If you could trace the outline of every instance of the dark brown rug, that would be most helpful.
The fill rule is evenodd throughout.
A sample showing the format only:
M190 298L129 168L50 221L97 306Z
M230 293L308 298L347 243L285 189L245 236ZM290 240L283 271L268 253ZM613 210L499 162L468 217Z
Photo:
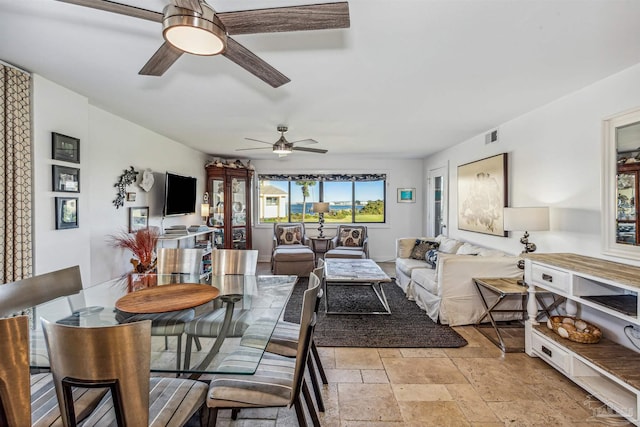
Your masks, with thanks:
M392 313L388 315L354 314L343 315L339 314L326 315L324 301L321 302L314 338L318 346L333 347L409 348L443 348L462 347L469 343L449 326L434 323L413 301L407 300L401 288L393 282L383 285ZM330 311L380 311L384 308L370 287L330 284ZM300 278L285 309L284 320L299 323L303 292L308 286L308 279Z

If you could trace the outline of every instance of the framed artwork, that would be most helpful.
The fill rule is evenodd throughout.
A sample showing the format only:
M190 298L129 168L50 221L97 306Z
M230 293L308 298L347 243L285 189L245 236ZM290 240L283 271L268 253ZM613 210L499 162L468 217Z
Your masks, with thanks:
M136 200L136 193L134 192L127 192L126 195L126 200L132 202Z
M400 203L415 203L415 188L398 188L397 191L397 202Z
M458 166L457 176L458 190L458 229L463 230L499 236L506 236L503 221L503 210L507 202L507 152L495 156Z
M52 132L52 159L75 163L80 163L80 140L72 137L54 132Z
M57 165L52 165L52 191L59 192L73 192L77 193L80 192L80 170L81 169Z
M129 210L129 232L132 233L139 230L144 229L148 229L149 225L149 207L130 207Z
M55 197L56 213L55 212L56 229L61 229L78 228L78 197Z

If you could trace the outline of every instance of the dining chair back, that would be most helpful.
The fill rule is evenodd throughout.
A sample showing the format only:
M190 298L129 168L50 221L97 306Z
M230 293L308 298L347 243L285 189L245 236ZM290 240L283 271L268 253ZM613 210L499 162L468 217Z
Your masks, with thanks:
M255 275L258 257L258 250L217 249L212 252L212 274L214 275L234 274L251 275Z
M92 388L109 388L113 399L116 419L119 425L148 425L149 409L149 384L151 337L151 320L105 327L83 328L51 323L43 319L42 324L50 360L54 382L65 426L72 425L70 420L75 420L73 402L69 397L73 386Z
M160 248L158 251L158 257L157 268L158 274L185 274L196 275L200 273L202 267L203 253L203 249L197 248Z
M0 319L0 365L0 426L31 426L30 397L29 348L28 318L24 316Z
M82 290L82 282L79 266L75 266L64 269L31 277L14 282L5 284L0 286L0 317L6 317L19 312L25 309L33 307L63 296L67 296L75 294Z
M206 397L207 386L200 382L185 379L162 377L150 379L151 341L151 321L147 320L119 325L103 327L77 327L53 323L41 319L51 363L51 370L64 426L75 426L77 417L71 397L72 389L109 389L108 393L81 425L149 426L149 420L153 420L153 425L184 426L202 406Z

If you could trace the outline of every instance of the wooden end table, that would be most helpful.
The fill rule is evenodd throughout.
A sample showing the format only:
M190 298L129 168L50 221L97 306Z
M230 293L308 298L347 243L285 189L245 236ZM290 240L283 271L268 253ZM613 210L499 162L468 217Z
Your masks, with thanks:
M313 251L316 256L316 266L318 259L324 259L324 254L329 250L331 246L332 238L328 237L308 237L311 241L311 247Z

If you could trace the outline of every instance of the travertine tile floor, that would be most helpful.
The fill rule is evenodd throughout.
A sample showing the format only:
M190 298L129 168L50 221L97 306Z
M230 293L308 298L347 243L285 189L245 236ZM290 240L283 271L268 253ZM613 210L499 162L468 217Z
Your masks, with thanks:
M454 328L469 342L467 346L455 349L319 348L329 381L323 392L326 409L320 416L322 426L350 427L457 426L492 427L496 426L549 426L630 425L620 417L608 411L601 403L539 359L531 358L523 353L504 354L472 326ZM218 426L297 426L294 409L241 410L238 420L232 421L226 411L221 412ZM389 274L394 274L392 265L382 265ZM259 272L264 275L269 269L261 265Z

